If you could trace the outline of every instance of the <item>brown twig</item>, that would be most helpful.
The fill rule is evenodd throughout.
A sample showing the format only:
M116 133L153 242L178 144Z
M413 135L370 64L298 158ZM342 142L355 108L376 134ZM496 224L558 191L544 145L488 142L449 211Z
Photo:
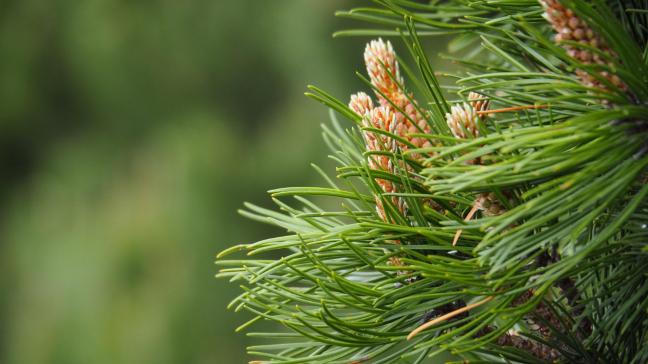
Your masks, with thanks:
M473 204L472 208L465 218L464 221L469 221L474 215L478 210L479 208L477 203ZM463 230L459 229L456 233L453 239L452 246L456 246L456 244Z
M530 109L543 109L548 107L550 106L545 104L543 105L530 105L511 107L499 109L476 111L479 116L496 113L502 113L506 112L523 110Z
M482 300L458 309L427 322L413 330L407 337L407 340L410 340L419 333L436 324L445 321L482 305L490 301L495 297L489 296Z

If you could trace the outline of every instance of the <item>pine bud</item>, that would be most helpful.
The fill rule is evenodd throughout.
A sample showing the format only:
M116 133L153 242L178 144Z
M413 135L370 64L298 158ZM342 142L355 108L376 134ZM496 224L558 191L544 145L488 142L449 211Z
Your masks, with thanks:
M479 136L479 131L477 127L477 114L474 108L469 103L464 103L461 105L455 105L451 107L451 113L446 113L446 121L454 136L459 139L474 138Z
M479 94L475 92L470 92L468 95L468 99L472 108L477 112L481 112L487 110L489 106L490 100Z
M396 115L395 134L406 139L418 148L433 146L428 139L419 137L411 137L410 134L421 133L430 133L430 128L426 120L418 110L411 94L407 95L402 88L404 81L400 73L396 54L390 42L377 39L367 44L364 55L367 71L373 86L378 90L377 96L381 105L391 109ZM402 150L408 150L407 144L399 144ZM414 153L411 157L418 158Z
M427 122L412 103L405 99L405 100L400 107L406 113L407 117L399 112L396 113L399 120L398 126L396 131L397 135L402 136L418 148L425 148L433 146L429 139L422 137L412 137L411 134L422 133L430 133L431 131ZM418 154L413 154L411 157L418 158ZM402 149L408 149L408 147L401 145Z
M371 110L371 111L363 120L363 126L376 129L380 129L394 134L397 119L395 114L391 109L381 106L380 106ZM395 143L393 139L387 136L381 134L377 134L371 131L363 131L363 134L368 151L395 151ZM379 165L380 169L388 170L387 165ZM386 156L374 156L385 158L386 161L391 160Z
M359 92L352 95L349 104L349 108L357 114L362 117L368 116L373 109L373 104L372 100L370 96L363 92Z
M479 94L471 91L468 96L469 103L465 103L451 107L451 113L446 113L446 121L454 136L459 139L474 138L479 137L480 135L477 125L477 120L483 118L479 116L478 112L488 110L489 102L490 101Z
M421 113L411 94L406 94L403 89L404 80L400 73L396 54L390 42L379 39L369 42L365 48L364 57L368 73L372 84L377 90L376 94L378 98L380 106L372 109L373 103L368 95L361 93L352 96L349 106L355 112L363 117L363 126L381 129L392 133L407 140L417 148L431 147L432 143L425 137L413 137L412 134L421 133L430 133L431 129L426 120ZM368 151L391 151L396 152L398 147L403 151L410 149L410 145L395 141L387 137L369 132L363 132ZM383 170L398 174L391 158L387 156L373 155L369 157L368 164L371 169ZM381 189L387 193L396 193L396 185L389 181L376 179ZM407 209L404 199L393 197L392 201L403 214ZM378 213L382 219L387 221L382 201L378 195L376 199ZM398 165L403 171L411 168L403 163ZM420 154L413 153L409 156L416 159L421 158Z
M394 134L397 119L396 114L390 109L382 105L371 110L367 117L363 118L363 126L384 130ZM387 136L369 131L362 131L368 151L385 151L394 152L396 148L395 140ZM380 170L395 173L395 169L391 157L386 155L369 155L368 161L369 168L373 170ZM397 192L396 185L391 181L383 179L376 179L376 182L385 193L393 193ZM388 221L380 195L376 197L376 208L379 215L384 221ZM392 202L399 210L403 214L406 210L405 200L395 196L391 198Z
M618 57L613 50L607 45L606 41L591 28L571 10L562 5L559 0L542 0L541 3L545 10L545 18L549 21L556 32L555 41L559 42L567 40L577 42L583 45L593 47L608 55L612 58ZM562 47L566 49L569 56L586 65L596 64L601 65L613 66L613 62L605 59L598 54L586 49L565 44ZM576 73L586 87L595 87L601 89L607 89L606 85L602 84L598 79L587 72L579 69ZM618 76L602 70L599 75L606 79L615 86L622 90L627 91L628 87Z
M403 85L403 80L400 74L398 61L390 41L384 42L380 39L374 40L367 44L364 54L364 58L368 74L373 85L383 94L388 98L392 99L401 92L399 84ZM382 98L379 93L377 97Z

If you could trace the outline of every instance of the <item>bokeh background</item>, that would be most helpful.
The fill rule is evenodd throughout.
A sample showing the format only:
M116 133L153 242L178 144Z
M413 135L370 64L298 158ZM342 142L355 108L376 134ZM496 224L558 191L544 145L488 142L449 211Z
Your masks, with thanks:
M331 39L331 33L351 24L333 16L334 11L362 5L363 1L335 0L228 1L6 0L0 2L0 320L0 364L64 363L244 363L247 338L232 331L247 318L225 310L239 288L215 277L214 255L229 245L270 237L276 230L241 218L236 211L245 200L270 207L265 191L275 187L320 183L309 162L328 166L319 126L328 121L327 109L302 95L310 82L341 98L364 86L353 74L362 68L363 39Z
M346 25L333 11L362 3L349 1L229 1L7 0L0 2L0 354L1 364L59 363L244 363L245 336L232 331L247 318L224 309L239 289L215 278L214 255L231 244L262 239L276 232L269 227L246 220L235 212L245 200L270 207L265 191L279 186L318 183L318 177L309 166L310 161L327 164L318 124L327 122L326 108L304 97L305 86L310 82L341 96L362 85L352 73L361 67L362 39L333 40L330 33Z

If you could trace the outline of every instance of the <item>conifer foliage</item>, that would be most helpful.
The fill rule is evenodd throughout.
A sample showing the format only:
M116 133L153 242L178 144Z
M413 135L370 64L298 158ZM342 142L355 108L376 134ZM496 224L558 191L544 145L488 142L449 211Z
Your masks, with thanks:
M644 1L520 0L448 1L376 0L376 6L341 11L336 15L362 22L368 27L339 31L336 36L371 36L364 52L366 71L357 73L363 91L339 99L312 85L307 95L331 108L331 122L322 133L337 165L334 179L318 168L324 186L280 188L269 192L279 209L271 210L248 204L242 215L284 228L286 235L230 248L218 255L219 275L241 285L242 292L229 307L253 313L254 318L240 326L259 341L248 350L255 363L433 363L441 352L453 353L458 363L648 363L648 3ZM445 58L457 65L452 73L434 69L423 44L440 36L451 38ZM255 324L262 319L279 324L275 332L254 332ZM335 209L323 209L316 204L325 199Z

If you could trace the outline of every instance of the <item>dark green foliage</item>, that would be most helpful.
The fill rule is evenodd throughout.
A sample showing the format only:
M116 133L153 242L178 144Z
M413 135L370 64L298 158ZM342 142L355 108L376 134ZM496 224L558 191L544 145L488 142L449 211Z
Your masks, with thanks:
M324 136L338 164L336 181L324 176L329 187L289 188L271 191L281 213L249 205L244 215L285 228L289 235L231 248L220 256L243 250L252 256L272 251L281 252L281 260L219 260L222 276L243 284L244 291L231 306L280 323L292 334L253 334L278 339L281 343L250 347L250 354L278 363L420 363L446 349L474 362L540 363L549 361L595 363L641 363L648 360L648 250L648 185L645 178L648 165L648 86L645 2L562 1L607 43L612 51L601 55L605 63L582 64L565 50L563 44L585 52L602 52L577 42L555 43L541 4L535 1L453 1L422 3L405 0L377 0L377 7L340 12L340 16L370 22L379 27L341 31L337 35L399 36L410 52L412 61L402 67L419 98L432 134L417 134L433 141L433 147L388 153L398 167L396 173L369 169L362 137L357 128L345 129L332 112L333 126L324 128ZM459 139L452 136L444 118L450 107L466 100L471 90L490 100L492 109L514 108L482 119L479 138ZM450 57L463 67L457 74L435 73L422 46L423 37L451 34ZM463 217L482 193L492 193L506 210L497 216L480 215L466 223ZM342 103L315 87L309 95L358 124L360 119ZM441 322L407 340L408 334L426 321L478 301L479 307ZM334 210L324 210L311 201L315 195L339 200ZM400 193L384 194L374 181L378 178L399 184ZM407 201L408 213L403 215L386 197L397 195ZM389 218L384 221L375 213L374 195L379 195ZM626 88L615 86L605 78L610 74L618 76ZM601 87L586 86L584 78L600 80ZM456 247L451 244L457 229L464 230ZM430 199L444 208L430 208ZM396 256L402 265L390 263Z

